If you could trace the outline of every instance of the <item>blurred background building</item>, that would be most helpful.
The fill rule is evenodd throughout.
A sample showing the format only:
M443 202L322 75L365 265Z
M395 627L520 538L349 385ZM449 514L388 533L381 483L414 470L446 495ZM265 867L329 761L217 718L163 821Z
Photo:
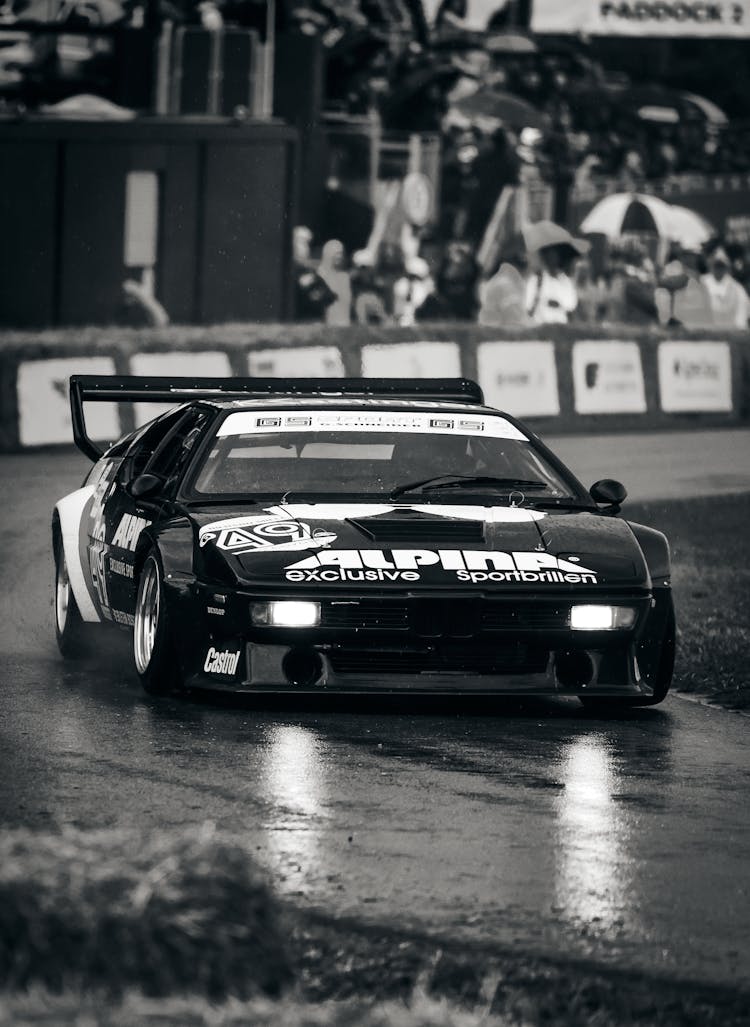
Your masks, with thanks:
M0 229L2 233L0 324L11 325L309 319L407 324L419 319L515 319L522 324L539 320L529 303L548 277L569 279L578 301L565 319L677 321L688 283L710 275L697 323L715 323L716 287L727 276L745 288L750 244L750 0L662 3L524 0L7 0L0 10ZM553 245L529 247L528 225L551 222L570 234L551 263Z

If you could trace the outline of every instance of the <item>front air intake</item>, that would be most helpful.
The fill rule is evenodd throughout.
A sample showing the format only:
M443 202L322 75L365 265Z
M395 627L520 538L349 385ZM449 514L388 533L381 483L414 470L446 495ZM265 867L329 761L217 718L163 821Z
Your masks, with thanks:
M594 665L590 655L582 651L568 651L555 654L555 670L556 678L561 687L565 689L573 689L586 687L592 680L595 672Z

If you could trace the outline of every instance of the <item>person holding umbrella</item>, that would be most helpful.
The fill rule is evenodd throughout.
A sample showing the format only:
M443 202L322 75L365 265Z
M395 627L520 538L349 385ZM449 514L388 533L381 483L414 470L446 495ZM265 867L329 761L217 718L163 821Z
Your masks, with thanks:
M731 261L723 245L718 245L707 255L708 272L700 277L708 292L713 318L713 324L718 327L726 328L747 329L750 316L750 299L745 289L731 274Z
M546 219L526 226L522 233L530 259L536 264L537 270L527 281L525 298L527 315L531 324L567 323L578 305L577 291L572 275L573 266L576 260L588 252L590 245L587 241L573 237L565 228Z

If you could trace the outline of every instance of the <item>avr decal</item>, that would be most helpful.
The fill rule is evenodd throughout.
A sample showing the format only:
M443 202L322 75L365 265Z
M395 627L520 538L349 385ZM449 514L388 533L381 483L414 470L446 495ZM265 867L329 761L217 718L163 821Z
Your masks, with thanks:
M206 525L199 531L199 545L203 547L210 542L223 551L238 555L259 552L311 549L327 546L336 540L336 535L323 529L312 528L307 523L291 518L282 511L272 510L259 515L228 519Z

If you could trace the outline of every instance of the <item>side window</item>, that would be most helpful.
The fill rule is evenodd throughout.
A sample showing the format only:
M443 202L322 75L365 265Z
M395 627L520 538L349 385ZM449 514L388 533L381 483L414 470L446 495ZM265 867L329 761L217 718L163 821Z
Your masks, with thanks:
M176 481L183 473L192 454L193 448L201 437L206 426L213 416L213 412L203 409L190 409L163 441L147 465L148 472L161 476L169 483Z
M132 480L143 472L157 449L179 423L185 415L184 407L165 414L152 424L146 426L133 442L122 465L119 477L121 482L125 483Z

